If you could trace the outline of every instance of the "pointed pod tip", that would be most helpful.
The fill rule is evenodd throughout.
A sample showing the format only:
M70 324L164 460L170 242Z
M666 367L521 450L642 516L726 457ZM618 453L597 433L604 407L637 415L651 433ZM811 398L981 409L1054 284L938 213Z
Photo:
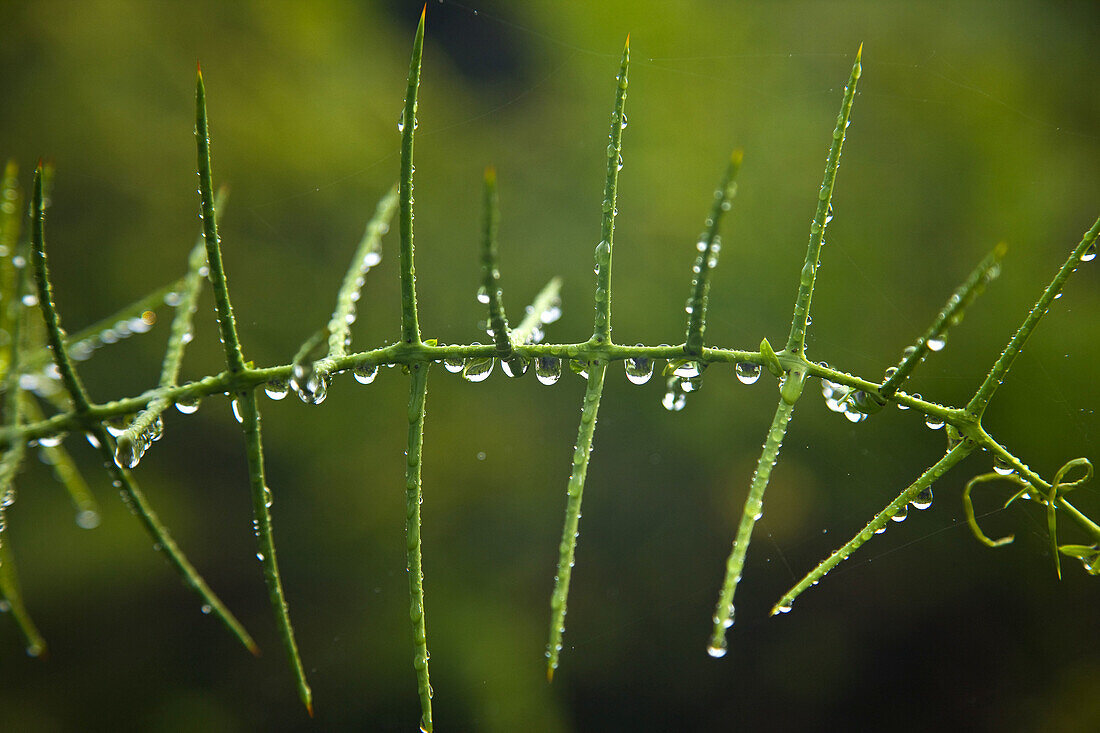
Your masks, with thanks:
M484 173L484 179L487 184L495 184L496 180L496 170L494 166L490 165L485 168Z
M197 77L201 82L202 76L201 60L196 60L196 67Z
M628 51L630 44L630 34L628 31L626 38L624 49Z
M861 42L857 51L856 58L856 60L858 63L861 59L862 52L863 46L863 42Z
M419 22L422 27L425 21L427 5L425 1L419 21Z
M737 167L740 167L743 161L744 153L743 148L738 148L732 151L730 160L731 164Z
M994 249L994 253L998 258L1002 258L1006 254L1008 246L1006 241L1001 241L996 245Z
M314 712L312 702L308 701L306 704L306 709L308 714L310 718L314 718Z
M548 666L546 675L548 683L552 683L554 675L554 669L552 666Z
M251 654L256 657L262 656L262 651L258 646L252 639L248 639L246 643L246 647Z

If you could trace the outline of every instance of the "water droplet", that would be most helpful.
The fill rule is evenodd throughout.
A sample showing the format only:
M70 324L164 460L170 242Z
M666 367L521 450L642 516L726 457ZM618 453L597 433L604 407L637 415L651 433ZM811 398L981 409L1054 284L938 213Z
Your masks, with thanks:
M720 645L712 644L707 647L707 654L714 658L721 658L725 656L727 652L727 649L725 645Z
M678 389L669 389L662 399L662 404L665 409L669 411L681 411L686 404L686 394L682 391Z
M773 615L778 614L785 614L789 613L792 609L792 605L790 601L785 601L780 603L783 605L777 605L774 610Z
M628 123L627 115L625 113L621 113L620 122L620 129L624 129L627 127Z
M552 385L556 383L560 377L562 368L560 359L552 356L541 356L536 358L535 363L535 374L539 382L545 385Z
M686 379L697 377L701 375L704 367L700 362L694 361L688 361L676 367L673 372L674 375Z
M101 518L97 511L88 509L78 512L75 518L76 525L83 529L93 529L100 525Z
M653 363L650 359L642 357L633 357L624 360L624 366L627 379L633 384L640 385L647 383L650 379L654 371L654 367Z
M891 520L895 522L903 522L907 518L908 510L908 503L900 508L891 516Z
M523 376L527 371L529 364L527 360L519 356L515 356L501 361L501 368L505 375L511 378L517 378Z
M934 415L926 415L925 424L929 429L936 430L942 429L944 426L944 420Z
M478 302L482 304L490 304L490 296L486 287L483 285L479 287L476 296Z
M1008 476L1014 473L1015 469L1011 465L1011 464L998 455L993 457L993 471L1002 476Z
M940 352L945 346L945 338L942 334L928 339L926 344L929 349L934 352Z
M238 400L235 398L231 400L231 407L234 418L239 424L243 424L243 418L241 414Z
M261 562L265 560L265 557L263 553L259 552L257 552L255 556L257 560L261 561Z
M555 322L560 319L562 312L560 305L560 301L555 300L540 316L540 319L543 324L550 324Z
M1080 257L1080 262L1089 262L1095 259L1097 255L1097 243L1095 240L1082 254Z
M616 170L621 171L623 167L623 158L621 154L619 154L617 158Z
M883 378L884 382L890 379L897 371L897 367L889 367L884 371Z
M371 362L365 362L353 369L353 377L358 383L366 385L370 384L374 381L379 371L378 365Z
M213 609L211 605L207 604L203 604L200 609L201 613L207 615L211 613Z
M495 358L489 357L472 357L466 361L461 375L468 381L476 383L486 380L491 374L496 362Z
M735 366L735 372L738 379L741 383L748 385L754 384L760 378L762 371L761 366L750 362L737 362Z
M930 507L933 501L933 494L931 486L930 486L923 489L910 503L915 509L924 510Z
M28 293L28 294L23 295L21 301L24 306L29 307L35 307L38 303L38 299L36 295Z
M196 413L200 406L200 398L196 397L190 398L182 398L175 403L175 408L182 414L188 415Z
M288 384L283 380L271 380L265 384L264 389L266 396L275 401L283 400L289 391Z
M265 485L263 488L263 494L264 504L266 508L270 508L273 503L273 496L272 492L269 487Z
M55 435L42 437L38 441L40 446L47 448L51 448L59 446L67 434L61 433Z
M329 383L329 377L319 377L315 374L310 374L303 385L300 381L294 380L295 386L300 399L307 404L318 405L322 403L327 396L327 390Z

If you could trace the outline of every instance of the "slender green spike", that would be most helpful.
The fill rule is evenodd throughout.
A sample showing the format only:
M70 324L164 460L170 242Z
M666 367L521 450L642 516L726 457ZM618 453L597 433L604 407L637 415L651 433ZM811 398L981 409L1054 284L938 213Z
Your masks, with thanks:
M894 516L898 514L923 492L930 489L933 483L974 450L974 444L970 441L963 441L953 447L872 519L859 533L824 560L785 594L772 610L772 615L789 612L793 602L798 596L816 583L837 565L848 557L862 545L887 527Z
M1021 325L1010 340L987 376L965 408L968 413L979 417L983 414L990 400L1003 381L1020 351L1039 322L1049 309L1050 305L1060 294L1065 283L1083 261L1089 261L1088 252L1094 252L1100 232L1100 218L1098 218L1069 256L1042 294Z
M539 292L530 306L526 310L526 315L517 327L511 331L513 342L520 344L526 344L530 342L532 337L543 325L554 322L560 315L560 291L562 282L560 278L554 276Z
M422 711L421 729L430 733L433 728L431 705L432 691L429 678L425 615L421 545L421 519L420 510L422 499L421 466L422 462L423 434L429 362L414 362L409 365L411 376L408 410L408 434L406 472L406 552L410 599L410 619L412 627L414 644L414 667L417 673L418 689Z
M379 201L373 215L367 224L364 233L340 288L336 305L328 326L328 358L338 358L346 355L350 339L350 327L356 316L356 302L367 272L381 261L381 238L388 230L397 207L398 192L396 184Z
M46 652L48 646L29 614L23 601L14 555L10 546L10 538L5 536L7 532L0 530L0 596L8 605L10 614L20 628L25 640L27 654L32 657L42 657ZM5 522L4 510L0 507L0 526Z
M716 265L720 248L719 227L722 214L729 209L736 190L735 180L743 159L743 151L739 149L733 152L721 183L715 191L712 209L706 221L706 229L697 244L698 255L693 268L694 277L692 293L687 306L689 315L685 343L685 350L689 355L698 356L702 353L704 342L705 322L711 273Z
M187 275L181 279L179 289L175 292L178 300L163 361L158 387L163 392L177 386L184 350L192 335L193 316L205 277L203 273L207 266L207 253L201 232L189 256ZM172 404L165 394L158 394L117 439L117 460L128 468L134 468L151 442L158 437L162 429L161 415ZM227 187L219 188L215 203L215 216L219 217L227 197Z
M781 398L770 427L752 479L735 540L727 559L725 576L716 607L713 619L714 624L708 652L713 657L723 657L726 652L726 630L732 625L734 618L733 600L736 588L740 580L753 528L762 515L764 494L773 468L778 459L779 452L793 411L793 403Z
M257 652L256 645L248 634L208 586L183 554L148 503L127 469L116 464L113 439L99 421L89 426L89 432L97 441L109 474L119 487L124 499L138 517L158 548L178 572L188 586L194 589L226 626L250 651ZM77 416L86 418L90 411L90 403L81 381L75 371L64 344L59 318L52 299L52 287L49 280L44 238L44 211L40 168L35 174L32 226L33 259L38 289L39 305L47 325L47 336L63 383L70 394Z
M40 445L40 450L45 454L47 461L51 466L55 476L66 490L76 510L76 522L81 528L90 529L97 527L100 521L100 513L98 503L69 453L62 445ZM19 395L19 412L33 421L42 420L44 416L37 402L24 392Z
M499 255L497 241L497 234L499 222L499 203L496 182L495 168L487 167L484 176L484 223L481 252L482 258L482 282L478 300L488 301L490 324L495 343L502 358L510 357L513 347L508 322L504 308L502 291L499 285Z
M290 620L276 557L270 509L272 502L272 493L266 482L261 431L261 419L253 389L238 392L236 397L244 431L254 516L259 549L257 557L261 562L280 637L294 674L300 698L311 718L313 714L311 689L306 679Z
M838 167L858 81L861 75L862 43L857 52L848 83L845 87L842 104L833 134L833 141L827 158L823 180L819 193L817 208L810 229L810 236L793 315L791 329L786 348L788 352L804 355L806 334L809 321L810 305L827 224L831 218L831 202Z
M610 141L607 147L607 171L602 208L601 241L597 244L594 255L596 270L595 311L593 343L611 344L611 273L614 226L617 213L617 188L618 174L622 164L622 132L626 125L625 102L628 83L629 53L629 38L628 34L622 55L617 81L616 97L611 119L609 136Z
M889 399L900 387L931 350L943 349L946 331L961 320L970 304L983 292L986 285L999 274L1001 261L1007 250L1007 245L1003 242L997 245L970 274L964 282L950 297L931 325L911 349L906 349L905 356L895 369L887 371L889 375L879 390L879 396L884 400Z
M44 233L45 209L43 191L42 167L40 163L35 172L32 208L32 256L36 278L38 302L47 328L47 338L62 380L73 401L74 410L79 414L87 413L90 406L86 391L74 368L65 345L59 318L52 297L52 286L49 279L45 248Z
M398 127L401 134L401 170L399 182L400 269L402 300L402 340L408 344L419 344L420 340L415 287L413 220L413 161L414 135L417 125L417 96L420 78L426 8L425 4L416 32L410 64L405 102Z
M110 337L118 335L117 327L119 323L135 324L138 320L142 321L140 328L147 329L153 325L156 311L164 306L167 301L175 302L176 293L185 285L182 278L157 289L112 314L65 338L65 342L71 353L79 360L87 359L97 349L109 343ZM43 349L28 355L26 362L26 372L32 372L42 368L52 360L48 351Z
M547 677L550 682L559 663L572 568L574 564L584 486L607 365L606 361L595 361L588 363L589 373L571 471L567 487L567 503L561 541L559 547L559 560L551 602L550 636L547 651L548 662Z
M246 369L237 333L235 320L229 296L221 254L213 189L209 134L203 77L200 69L197 74L196 91L196 133L200 200L203 225L203 234L211 283L214 295L218 323L230 373L238 374Z
M971 497L971 490L979 484L999 480L1013 480L1018 483L1029 486L1015 475L1004 476L997 473L986 473L974 477L965 485L962 495L964 510L969 527L976 538L985 545L992 548L1000 547L1014 542L1014 535L1008 535L995 540L988 538L981 529L976 518Z
M12 161L8 161L0 185L0 332L11 334L14 322L21 312L20 293L17 293L16 282L19 272L12 261L16 251L22 220L22 195L18 180L18 166ZM8 375L13 357L14 343L10 338L6 344L0 344L0 375Z
M116 452L113 437L98 423L89 432L97 441L109 475L118 488L124 502L137 517L154 543L154 548L161 553L180 576L185 585L197 593L202 601L204 613L208 611L217 617L227 629L254 655L259 655L259 649L248 632L207 584L182 551L149 503L130 471L118 465L114 459Z
M259 413L253 388L238 391L236 398L244 435L259 550L257 555L262 563L271 605L297 685L300 699L312 718L312 697L293 635L276 559L269 509L272 495L265 478ZM214 201L204 86L201 71L197 75L196 98L196 131L200 185L199 189L203 219L203 232L210 277L226 359L230 374L237 375L247 370L238 336L221 256Z

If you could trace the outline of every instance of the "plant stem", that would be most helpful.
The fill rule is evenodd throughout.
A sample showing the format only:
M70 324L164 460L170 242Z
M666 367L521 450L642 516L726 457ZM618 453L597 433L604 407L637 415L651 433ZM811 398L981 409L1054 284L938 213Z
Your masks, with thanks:
M413 161L414 133L417 126L417 100L422 58L426 4L416 31L410 64L405 102L401 118L401 167L399 183L400 267L402 302L402 340L408 344L420 344L420 337L416 302L415 281L413 223Z
M429 363L415 363L410 366L411 378L408 411L408 436L406 470L406 551L410 598L410 614L415 648L414 659L422 712L421 726L424 731L432 731L431 690L428 666L429 657L426 634L421 545L421 523L420 508L422 501L421 466L422 462L423 433Z
M607 364L601 361L589 363L589 373L576 444L574 450L571 474L567 486L567 503L563 528L559 549L559 560L551 602L550 636L547 651L548 662L547 678L550 682L558 665L564 631L564 619L567 612L567 602L572 569L574 564L584 486Z
M835 180L857 85L861 72L862 43L857 52L848 83L845 87L842 104L833 134L833 141L828 155L816 210L810 229L810 237L796 301L791 328L786 350L796 354L804 354L810 305L827 224L831 217L830 210Z

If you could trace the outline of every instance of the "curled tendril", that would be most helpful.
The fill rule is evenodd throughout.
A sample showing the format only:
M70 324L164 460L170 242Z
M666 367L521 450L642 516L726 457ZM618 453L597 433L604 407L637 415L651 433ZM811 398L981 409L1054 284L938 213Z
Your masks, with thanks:
M979 484L999 480L1008 480L1023 485L1026 489L1029 485L1014 474L1006 476L996 473L986 473L973 477L965 486L962 494L962 498L967 521L974 536L985 545L992 548L1000 547L1012 543L1015 535L1010 535L994 540L985 535L978 524L970 495L972 488Z
M1087 483L1093 477L1094 469L1088 458L1077 458L1067 462L1058 470L1052 483L1049 487L1025 480L1016 474L1004 475L993 473L982 474L974 477L965 486L962 497L967 521L975 537L988 547L1001 547L1014 541L1014 534L994 540L984 534L977 523L970 494L973 487L979 484L1001 479L1010 481L1022 487L1004 504L1005 508L1019 498L1029 495L1046 506L1047 526L1057 575L1061 579L1060 554L1081 559L1088 574L1100 574L1100 546L1072 545L1059 546L1057 540L1057 503L1060 496ZM1065 481L1067 474L1081 467L1085 472L1073 481Z
M1048 532L1050 537L1052 552L1058 577L1061 578L1060 555L1057 541L1056 508L1056 501L1059 495L1087 483L1093 477L1093 465L1085 458L1077 458L1066 463L1057 472L1046 499ZM1084 467L1084 475L1071 482L1062 481L1068 473L1077 467Z

